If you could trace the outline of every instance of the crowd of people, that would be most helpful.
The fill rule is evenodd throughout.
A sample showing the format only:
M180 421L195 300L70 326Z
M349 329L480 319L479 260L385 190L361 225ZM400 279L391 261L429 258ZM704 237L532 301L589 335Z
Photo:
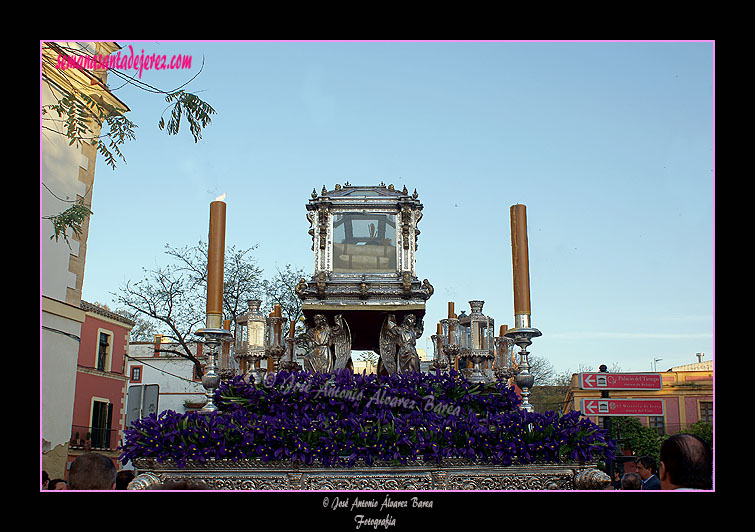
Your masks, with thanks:
M59 478L51 479L46 471L42 470L42 490L91 490L95 491L108 490L127 490L130 483L135 477L134 471L129 469L117 471L112 459L104 455L93 452L89 452L78 457L71 463L67 481ZM168 490L189 490L202 489L202 487L192 483L182 482L166 482L155 489Z
M42 490L125 490L134 477L134 472L130 470L117 471L112 459L99 453L89 452L78 457L71 463L68 475L68 480L60 479L50 479L46 471L42 471Z
M628 490L713 490L713 457L711 448L706 441L696 435L680 433L672 436L663 441L658 462L652 456L643 456L634 460L637 472L627 472L622 475L615 489Z
M636 471L624 473L617 488L623 490L713 490L713 457L711 447L701 438L691 434L675 434L662 442L658 463L653 457L646 456L635 459ZM50 479L46 472L42 470L42 490L126 490L134 477L133 469L117 471L112 460L101 454L90 452L77 457L71 464L67 480L59 478ZM187 486L172 484L161 489L195 489Z

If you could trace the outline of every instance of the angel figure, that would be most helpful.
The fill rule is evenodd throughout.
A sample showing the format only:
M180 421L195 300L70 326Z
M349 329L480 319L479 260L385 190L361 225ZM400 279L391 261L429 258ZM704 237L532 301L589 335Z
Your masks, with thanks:
M314 326L307 329L305 336L315 347L304 357L304 369L314 372L328 373L336 369L345 369L351 361L350 355L351 347L351 334L348 326L340 314L334 317L335 326L330 326L325 316L317 313L313 318Z
M397 324L395 316L391 313L386 319L382 328L380 338L380 360L378 366L378 373L385 372L389 374L411 371L419 371L420 367L419 357L416 348L416 340L422 336L424 328L423 320L418 323L415 314L407 314L403 319L401 325Z

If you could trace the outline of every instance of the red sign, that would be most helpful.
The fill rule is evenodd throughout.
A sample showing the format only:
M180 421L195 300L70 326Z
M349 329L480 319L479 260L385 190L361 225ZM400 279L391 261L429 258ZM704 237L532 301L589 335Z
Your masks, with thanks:
M623 399L597 398L595 399L581 399L581 411L583 415L590 416L664 416L664 403L662 399Z
M662 390L662 376L657 373L612 373L600 372L598 373L580 373L579 377L580 389L614 390Z

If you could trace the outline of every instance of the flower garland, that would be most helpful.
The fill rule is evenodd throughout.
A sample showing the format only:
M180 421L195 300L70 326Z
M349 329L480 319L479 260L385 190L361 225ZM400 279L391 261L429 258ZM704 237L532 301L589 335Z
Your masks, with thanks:
M194 412L180 414L170 410L136 421L126 431L121 457L123 463L135 458L155 458L160 462L172 460L182 467L191 462L218 459L292 460L307 464L318 462L323 466L348 467L360 461L370 465L378 460L402 465L418 459L438 462L447 457L465 458L501 465L517 463L602 460L613 456L614 445L603 430L575 411L564 415L556 412L532 413L519 409L520 400L515 391L503 381L487 384L471 384L455 371L447 373L404 373L387 376L360 374L342 370L327 374L281 371L258 387L239 376L222 383L213 396L219 411L209 414Z

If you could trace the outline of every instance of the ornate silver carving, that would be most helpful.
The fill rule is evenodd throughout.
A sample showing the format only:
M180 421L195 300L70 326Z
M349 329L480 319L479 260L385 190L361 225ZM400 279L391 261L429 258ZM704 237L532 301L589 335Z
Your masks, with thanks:
M346 317L353 319L362 314L368 315L383 311L400 313L415 312L420 317L424 315L425 303L435 290L428 281L417 278L415 266L417 227L423 207L416 193L412 194L405 190L400 191L391 185L355 186L347 183L330 189L323 187L321 194L313 193L306 206L314 257L314 270L310 279L301 279L296 288L296 293L303 303L303 312L309 320L316 314L324 314L330 319L343 308ZM382 317L353 328L355 349L377 350Z
M439 464L419 460L399 467L381 461L368 466L360 462L351 468L330 468L314 465L308 466L287 461L265 463L257 460L240 460L236 462L225 460L209 460L203 464L198 463L182 468L171 462L160 463L151 459L135 459L134 464L139 473L128 489L148 489L166 482L183 481L202 484L206 488L218 490L483 490L548 490L603 489L607 484L607 475L595 469L594 464L541 464L498 466L460 459L446 459Z
M575 478L575 485L577 489L588 490L601 490L606 488L611 483L611 479L606 473L596 469L580 471Z
M380 359L378 363L378 373L385 371L389 374L408 371L419 371L420 365L419 357L416 348L416 340L422 336L424 328L422 319L418 323L415 315L410 313L405 315L400 325L396 323L395 315L389 314L385 320L380 335Z
M528 326L509 330L505 334L505 336L513 339L514 343L520 348L520 361L518 365L518 372L515 379L522 393L522 402L521 409L529 411L534 411L534 407L529 403L530 388L534 385L534 377L529 371L530 367L528 359L528 354L527 347L532 343L531 338L538 337L542 334L539 330ZM517 319L516 323L520 324L529 325L529 320L524 322Z
M337 369L344 369L350 361L351 347L351 334L347 323L340 314L334 317L335 326L330 326L325 316L317 313L313 318L314 324L307 328L305 335L308 340L313 346L312 350L304 357L304 368L310 371L322 373L327 373Z
M205 328L197 331L196 335L204 337L205 346L207 346L208 360L207 368L202 378L202 384L206 391L207 402L199 412L204 414L217 411L217 408L213 401L214 392L218 387L220 383L220 376L216 371L216 358L219 353L222 342L233 339L232 333L224 329L215 329Z
M458 326L460 330L460 349L459 354L460 370L468 381L476 383L492 382L496 377L487 369L494 357L493 326L495 320L481 313L485 301L479 300L470 300L471 315L458 317ZM468 361L472 363L472 368L466 367ZM461 366L462 362L465 367Z
M257 363L265 358L266 319L260 312L261 300L253 299L247 301L248 311L237 318L236 326L237 336L234 354L240 366L244 366L244 377L259 384L263 381L267 370L263 368L256 368ZM243 337L246 332L246 338Z

